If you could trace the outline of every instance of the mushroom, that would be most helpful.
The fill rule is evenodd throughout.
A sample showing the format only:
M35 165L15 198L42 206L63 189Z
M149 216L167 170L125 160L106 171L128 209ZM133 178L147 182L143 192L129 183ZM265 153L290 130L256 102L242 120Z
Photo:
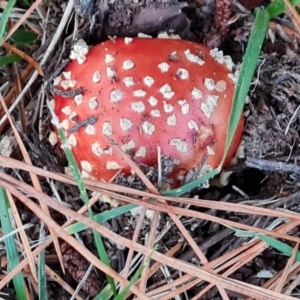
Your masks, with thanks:
M236 78L232 71L233 64L230 58L216 49L211 50L203 45L188 41L172 39L115 38L90 48L81 40L75 45L70 56L73 60L62 74L54 80L56 88L64 91L55 95L53 103L54 109L84 176L107 181L121 168L125 174L130 174L131 169L112 149L110 139L119 144L121 148L137 161L152 166L157 166L157 146L160 146L162 155L168 155L177 163L172 176L176 173L180 174L198 166L206 155L204 170L218 167L222 159L235 88ZM243 127L243 117L241 117L226 163L230 161L239 143Z

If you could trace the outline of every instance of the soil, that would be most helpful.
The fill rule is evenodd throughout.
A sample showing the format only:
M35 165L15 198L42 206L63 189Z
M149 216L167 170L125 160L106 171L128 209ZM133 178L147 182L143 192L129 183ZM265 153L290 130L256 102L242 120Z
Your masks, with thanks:
M300 116L298 112L300 103L300 59L299 40L292 36L270 29L257 65L255 76L245 105L244 156L235 167L231 168L233 172L226 187L211 186L207 189L197 189L187 196L218 201L241 203L246 200L255 202L276 197L281 200L275 204L266 203L263 207L270 208L283 207L296 213L300 212L298 203L299 181L300 172L294 171L300 154L299 146ZM107 36L135 36L141 32L155 37L164 30L171 34L179 34L181 38L209 44L213 39L225 53L231 55L236 64L241 62L254 18L253 12L244 9L239 5L233 5L231 17L240 14L239 18L228 27L226 33L214 31L214 1L140 0L123 0L105 1L76 0L75 4L79 23L76 39L83 38L90 44L96 44L107 39ZM209 261L243 244L246 238L236 236L227 228L217 224L198 219L193 220L182 218L183 223L206 256ZM28 120L27 133L23 132L23 137L34 164L52 171L62 172L67 164L65 158L56 147L52 147L46 139L41 143L37 137L37 119L31 116ZM275 274L284 268L287 257L268 247L264 252L232 274L232 278L262 286L267 279L257 275L262 271L268 271ZM74 249L63 243L62 249L66 274L62 274L57 259L50 260L50 254L55 256L53 247L47 249L46 262L74 288L80 282L89 266L88 261ZM58 49L43 67L45 74L44 82L47 86L47 96L51 99L50 82L63 68L67 63L74 28L70 26L61 39ZM158 250L164 253L182 239L181 233L166 214L161 213L158 232L163 233L157 244ZM266 228L272 223L273 219L245 215L237 213L202 209L202 212L245 224ZM104 224L122 237L132 238L138 217L139 216L127 213ZM81 297L95 296L105 285L105 276L93 270L81 291ZM121 246L105 240L113 268L119 272L123 269L128 251ZM77 189L63 184L56 183L61 198L76 210L82 205ZM50 40L62 16L62 2L53 0L50 20L45 26L48 40ZM48 281L49 299L69 299L70 295L56 283ZM18 206L26 219L36 225L26 233L33 239L38 237L38 220L23 205ZM197 265L201 265L190 247L187 245L174 256ZM118 184L141 189L146 188L138 177L125 178L120 176L115 180ZM165 275L160 269L148 281L148 291L166 283ZM95 252L92 233L89 229L79 234L86 247ZM143 244L151 228L151 221L145 218L138 241ZM43 114L43 136L48 137L51 127L49 114L46 108ZM217 289L212 289L200 299L221 299ZM190 299L200 291L206 284L201 284L189 290L185 299ZM109 204L97 203L93 208L95 213L103 212L110 208ZM142 166L148 177L153 179L157 170ZM65 218L58 213L52 212L53 219L61 225ZM231 300L243 299L243 295L227 292ZM38 101L34 98L29 102L27 112L36 107ZM51 193L46 180L41 179L44 192ZM176 269L170 270L172 278L178 278L179 273ZM251 158L257 159L256 165L251 166ZM13 151L13 157L19 158L18 151ZM298 236L300 231L294 229L294 235ZM36 53L42 53L43 49L39 48ZM189 209L199 210L196 206ZM279 163L284 163L289 166L283 166Z

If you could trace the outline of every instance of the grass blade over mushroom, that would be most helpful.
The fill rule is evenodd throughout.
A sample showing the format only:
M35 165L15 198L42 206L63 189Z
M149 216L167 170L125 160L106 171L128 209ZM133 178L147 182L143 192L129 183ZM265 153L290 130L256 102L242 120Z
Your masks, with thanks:
M223 155L222 161L219 167L206 174L206 175L179 188L169 191L164 192L163 195L177 197L188 192L202 183L218 174L221 170L234 136L244 105L246 96L247 96L256 67L267 29L270 18L267 10L257 9L255 20L248 44L242 65L236 88L227 135L226 144Z
M87 207L89 218L93 221L95 221L95 217L89 204L89 200L84 183L83 182L78 166L75 159L68 141L51 106L51 104L47 100L48 107L51 113L52 117L52 121L57 130L62 143L62 148L64 151L79 190L83 201ZM108 266L110 266L110 262L102 239L99 233L94 230L93 232L96 246L98 254L102 262ZM115 296L117 295L115 284L113 278L107 275L107 279Z
M249 90L256 67L263 43L267 31L269 20L269 14L266 10L258 9L257 8L255 21L248 44L236 88L235 96L231 113L231 117L229 123L229 127L227 135L226 147L223 158L223 163L226 156L230 146L242 112L244 106L245 100Z

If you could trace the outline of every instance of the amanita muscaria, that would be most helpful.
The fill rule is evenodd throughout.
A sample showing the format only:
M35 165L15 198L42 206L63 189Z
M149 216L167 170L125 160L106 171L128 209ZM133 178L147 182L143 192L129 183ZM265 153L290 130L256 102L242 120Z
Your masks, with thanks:
M73 97L66 98L56 94L53 103L57 116L67 136L75 157L85 176L108 181L120 168L128 175L131 170L125 162L112 149L109 138L116 142L126 152L136 160L151 166L157 166L157 146L160 146L162 155L168 155L174 159L177 165L173 175L179 170L181 175L183 170L188 171L201 163L207 154L204 170L218 167L222 158L235 87L235 77L231 69L233 65L231 59L216 49L211 50L202 45L189 41L170 39L125 38L116 38L100 44L89 49L81 39L75 46L70 56L73 60L62 74L54 80L55 88L66 91L73 91L81 88L82 92ZM243 127L242 116L226 162L228 162L238 146ZM53 133L50 138L53 144L56 138Z

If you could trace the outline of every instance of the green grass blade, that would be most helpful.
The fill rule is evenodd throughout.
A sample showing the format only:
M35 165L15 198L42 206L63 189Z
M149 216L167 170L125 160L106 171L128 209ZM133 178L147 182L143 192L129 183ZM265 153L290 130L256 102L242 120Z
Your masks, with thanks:
M45 268L45 251L43 250L44 251L40 252L38 259L38 279L39 295L39 299L42 300L48 300L47 289L46 275Z
M161 193L162 195L167 196L174 197L178 197L183 194L187 193L201 184L217 175L218 174L220 173L220 169L218 168L219 169L215 169L208 173L203 176L202 177L187 184L178 188L169 191L165 191Z
M100 224L105 222L122 214L123 214L136 207L138 205L133 204L129 204L116 208L112 209L96 215L94 217L95 222L100 223ZM73 224L65 228L65 229L69 234L73 234L78 233L88 227L84 224L79 222L77 222Z
M135 273L134 275L127 286L123 289L120 294L113 299L116 300L125 300L126 298L126 296L130 290L131 287L137 282L141 275L141 274L145 267L145 265L142 265Z
M0 57L0 67L13 63L18 62L22 60L22 58L15 54L10 54L12 55L8 55Z
M48 100L47 103L52 116L52 123L56 126L58 133L60 139L62 143L62 148L64 151L74 178L76 182L81 195L83 201L87 207L88 215L89 213L89 218L93 221L95 221L93 212L89 204L89 200L84 183L83 182L81 174L78 165L72 152L71 147L60 125L59 121L52 108ZM93 230L93 233L98 254L102 262L108 266L110 266L110 262L102 239L99 233L95 230ZM111 286L114 295L117 295L117 293L114 281L110 276L106 275L108 281Z
M19 29L15 31L10 38L9 41L13 41L15 44L20 45L30 45L34 43L38 38L38 36L36 33L27 31L22 29Z
M10 208L6 192L3 188L0 188L0 217L2 230L4 235L8 234L12 231L11 220L10 222L9 211ZM4 241L8 259L8 272L16 267L19 263L19 259L17 250L13 236L8 236ZM26 300L26 292L24 280L21 271L13 278L13 283L18 300Z
M39 300L48 300L47 287L46 275L45 266L45 252L44 250L39 254L38 259L38 284Z
M101 292L92 300L107 300L111 298L113 296L110 285L107 285L106 287L101 290Z
M16 2L16 0L9 0L2 14L2 18L0 20L0 41L1 41L4 35L7 22L10 16L12 10Z
M69 145L65 135L62 129L58 127L59 136L62 142L63 148L70 166L71 170L80 192L82 200L87 206L89 218L94 221L94 216L92 210L89 205L89 199L82 179L77 163ZM110 266L110 262L102 239L100 235L97 231L93 230L93 233L98 254L102 262L109 266ZM116 296L116 289L113 278L107 275L107 279L111 286L113 291Z
M22 2L29 7L31 6L30 2L27 0L22 0L24 1L20 1Z
M277 0L272 3L269 4L266 8L270 16L270 19L274 18L283 13L286 11L286 7L284 1L285 0ZM300 0L290 0L290 3L294 6L300 3Z
M288 256L291 256L293 251L293 248L286 244L273 238L263 234L254 232L252 231L246 231L239 229L231 227L228 228L230 228L236 232L238 236L243 236L256 237L260 239L266 243L270 246L274 248L280 252ZM300 252L297 252L295 259L299 262L300 262Z
M114 300L125 300L128 293L130 289L137 281L140 277L143 270L147 264L149 264L152 254L151 252L151 254L147 259L143 265L142 264L138 270L137 270L127 286L117 295L119 296L115 296ZM110 289L110 286L106 286L93 300L106 300L112 297L112 293ZM152 252L156 250L156 248L152 251Z
M268 23L270 19L267 11L257 8L255 20L246 51L237 84L228 129L225 148L221 165L222 166L226 157L233 138L242 113L246 97L249 91L251 83L256 67L258 59L268 27ZM181 187L170 191L163 192L162 194L166 196L178 197L203 183L205 181L215 176L220 172L221 168L220 167L208 173L204 176Z
M149 264L153 251L155 251L156 250L152 250L152 252L150 256L147 259L144 264L143 263L135 273L129 282L129 284L120 292L118 296L113 299L115 300L125 300L126 298L126 296L130 290L131 287L137 282L141 275L143 270L147 264Z
M268 28L268 24L270 20L269 14L266 10L258 9L257 8L255 20L245 54L242 66L236 88L234 99L233 106L230 119L226 142L225 152L223 158L223 162L224 162L231 144L238 124L242 113L246 97L249 91L251 83L257 64L257 63L261 50L266 34Z

